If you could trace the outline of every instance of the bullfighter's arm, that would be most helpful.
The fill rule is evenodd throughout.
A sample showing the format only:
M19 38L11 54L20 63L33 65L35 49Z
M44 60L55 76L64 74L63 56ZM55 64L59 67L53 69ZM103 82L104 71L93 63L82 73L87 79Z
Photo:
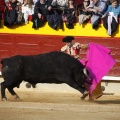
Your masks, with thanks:
M80 48L83 49L87 49L88 48L88 44L80 44Z

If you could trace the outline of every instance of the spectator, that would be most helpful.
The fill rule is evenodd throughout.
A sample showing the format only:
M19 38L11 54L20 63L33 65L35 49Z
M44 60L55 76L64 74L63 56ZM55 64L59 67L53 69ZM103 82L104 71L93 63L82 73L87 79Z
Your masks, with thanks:
M25 24L26 23L28 23L29 14L30 15L34 14L34 5L33 0L24 0L24 2L22 6L22 12L24 15Z
M82 7L80 8L79 9L79 25L80 25L85 22L89 20L91 16L91 12L88 11L87 8L89 6L90 2L89 0L84 0L83 3Z
M0 27L2 27L2 24L3 14L5 10L5 4L4 0L1 0L0 3Z
M18 0L22 5L23 3L23 1L25 0Z
M117 28L119 23L118 22L118 18L120 15L120 5L119 5L117 0L111 0L110 3L111 1L111 5L109 5L107 10L103 16L102 15L103 19L103 25L107 31L107 34L111 36L114 31L116 31Z
M58 14L61 15L66 7L68 6L68 0L53 0L51 4L53 6L53 10L54 8Z
M107 7L107 6L106 2L105 2L101 0L93 0L94 6L95 7L90 7L89 6L88 11L92 12L91 22L92 26L93 30L94 29L98 28L98 26L102 16L104 13Z
M19 1L15 0L9 0L11 1L7 1L5 2L7 7L5 8L7 8L4 15L4 25L9 26L15 24L20 24L24 22L23 15L21 9L21 3Z
M39 17L37 18L40 18L45 17L46 19L46 15L50 14L51 10L52 10L52 6L51 6L50 2L48 2L45 0L38 0L35 5L34 13Z
M74 28L74 23L76 19L75 13L76 13L75 5L74 4L74 0L68 0L68 7L65 8L62 15L63 19L63 20L65 23L67 28L72 29Z
M33 24L33 28L37 28L42 27L45 23L47 19L47 15L51 14L52 10L52 7L50 2L45 0L38 0L35 5L33 19L32 18Z
M82 7L83 3L83 0L74 0L75 4L76 12L77 12L76 14L78 17L78 9Z
M33 0L34 6L38 0Z
M93 0L90 0L90 4L87 6L87 10L89 8L93 8L94 7L94 3Z
M17 0L10 0L10 3L12 7L12 9L16 9L14 10L19 11L20 8L21 10L21 3Z
M5 5L6 3L7 10L12 10L13 9L18 11L21 6L21 2L20 2L17 0L5 0Z
M83 0L74 0L75 2L75 6L78 8L82 6L83 2Z
M4 0L1 0L0 3L0 13L4 13L5 8L5 4Z

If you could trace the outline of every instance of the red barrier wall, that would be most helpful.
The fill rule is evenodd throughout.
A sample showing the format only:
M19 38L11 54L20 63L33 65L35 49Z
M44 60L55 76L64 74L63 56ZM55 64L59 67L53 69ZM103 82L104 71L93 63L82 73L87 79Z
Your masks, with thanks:
M61 47L65 44L62 43L62 38L65 36L54 36L36 35L30 35L12 34L0 34L0 61L2 58L9 57L15 55L31 55L48 52L53 51L55 50L60 51ZM115 58L117 62L113 68L112 68L108 74L108 75L113 76L120 76L120 42L120 38L104 38L86 37L75 37L75 41L82 43L87 43L92 42L100 44L106 47L107 47L112 50L111 55ZM86 50L82 50L81 53L81 57L84 58L86 54Z

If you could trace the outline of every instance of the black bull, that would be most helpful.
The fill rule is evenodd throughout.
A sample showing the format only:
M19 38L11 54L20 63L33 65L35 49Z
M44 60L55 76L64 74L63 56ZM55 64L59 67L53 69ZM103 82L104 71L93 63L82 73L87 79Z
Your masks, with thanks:
M5 99L6 101L5 89L7 88L10 93L17 98L19 96L14 92L13 88L15 87L19 87L19 86L22 81L26 81L32 84L32 85L36 85L38 83L57 83L57 84L61 83L65 83L72 87L72 88L76 89L82 93L86 90L85 89L82 85L83 85L86 79L86 76L83 71L84 67L79 61L68 55L64 53L60 52L49 52L51 53L39 54L40 55L23 56L19 55L13 56L9 58L5 58L1 60L2 68L2 75L4 80L1 84L1 95L3 100Z

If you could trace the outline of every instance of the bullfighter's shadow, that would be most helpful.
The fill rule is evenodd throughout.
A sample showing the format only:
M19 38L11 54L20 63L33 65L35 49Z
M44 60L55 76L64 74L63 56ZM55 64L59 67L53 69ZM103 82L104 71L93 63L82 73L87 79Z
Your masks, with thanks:
M113 100L95 100L94 102L98 104L106 104L104 105L111 104L120 104L120 97L119 99ZM102 97L104 97L103 95Z

